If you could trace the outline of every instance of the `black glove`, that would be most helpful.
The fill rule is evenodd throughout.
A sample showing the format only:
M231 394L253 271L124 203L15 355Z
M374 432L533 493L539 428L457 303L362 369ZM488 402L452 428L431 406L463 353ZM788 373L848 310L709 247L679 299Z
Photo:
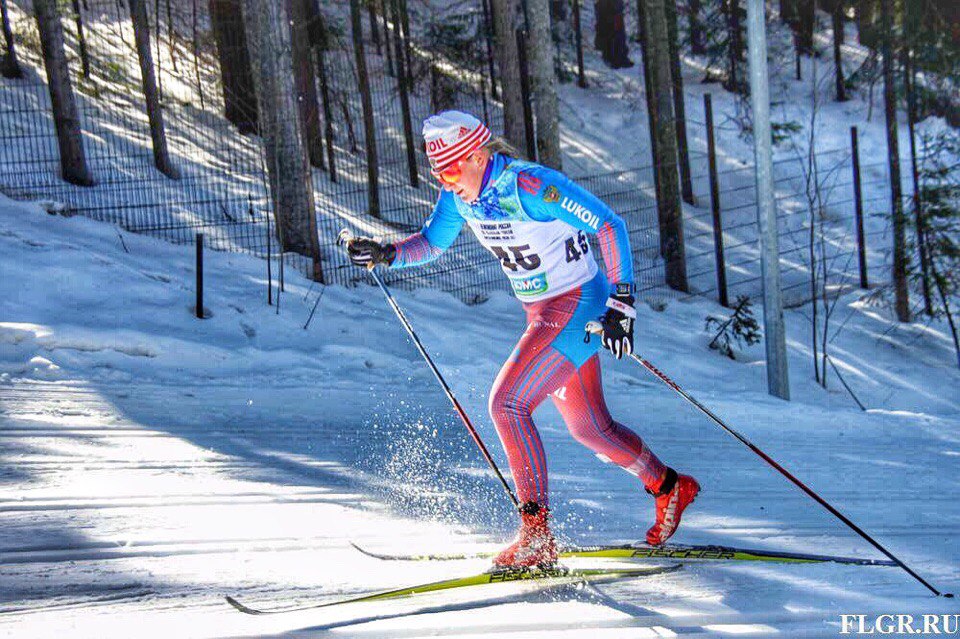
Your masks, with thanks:
M609 308L601 319L601 323L603 330L602 340L603 346L612 352L618 360L624 355L629 356L633 351L633 330L636 313L634 306L634 297L629 294L622 294L614 293L608 298L606 306Z
M353 264L366 267L370 265L384 264L388 265L392 263L396 256L396 248L391 244L383 244L371 238L363 237L358 237L350 240L347 244L347 249L348 255Z

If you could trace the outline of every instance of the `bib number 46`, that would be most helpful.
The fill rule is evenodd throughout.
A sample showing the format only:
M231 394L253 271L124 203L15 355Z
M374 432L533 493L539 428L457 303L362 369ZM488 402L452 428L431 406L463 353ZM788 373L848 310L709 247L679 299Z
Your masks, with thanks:
M506 247L506 251L502 246L492 246L491 250L501 262L503 268L515 272L521 267L525 270L529 271L537 269L541 264L541 259L536 253L524 254L524 251L530 251L530 244Z

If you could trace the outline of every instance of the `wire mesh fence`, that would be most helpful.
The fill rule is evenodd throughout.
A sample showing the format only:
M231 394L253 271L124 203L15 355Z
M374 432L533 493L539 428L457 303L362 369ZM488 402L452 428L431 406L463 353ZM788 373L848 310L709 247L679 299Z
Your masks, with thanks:
M25 78L0 80L0 190L13 197L57 200L70 211L175 242L188 243L202 230L208 247L277 259L276 223L261 139L227 116L242 101L235 81L224 81L223 57L241 46L242 29L225 34L214 29L212 7L238 1L147 2L153 55L169 147L180 177L171 179L156 168L128 4L118 0L85 0L64 13L63 24L87 156L96 186L75 187L60 179L58 148L36 27L27 0L9 2ZM481 115L493 130L502 130L503 116L490 66L483 2L466 2L453 30L435 20L426 7L399 0L378 0L364 4L363 41L375 126L370 141L366 132L347 0L323 2L324 36L311 55L319 136L320 157L312 157L311 177L325 282L350 285L365 275L348 263L335 241L341 227L393 240L419 229L439 194L421 147L404 126L407 99L411 128L437 109L457 108ZM783 162L776 167L784 288L801 290L810 272L809 220L818 224L824 255L837 282L851 278L850 256L855 250L848 150L836 151ZM630 232L638 289L647 294L664 294L664 277L652 166L574 178L624 217ZM760 284L752 166L720 171L723 233L731 293L758 293ZM432 268L388 272L387 282L407 287L426 286L448 291L468 301L480 300L493 291L509 290L497 262L465 232ZM710 295L716 286L705 154L691 154L698 206L686 207L684 225L690 290ZM865 184L867 215L886 210L884 176L868 170ZM371 213L367 152L371 144L377 148L379 210ZM287 251L282 257L290 265L311 274L311 258ZM574 58L568 37L558 44L560 66L571 69ZM591 7L584 5L584 24L592 24ZM403 15L416 27L404 34ZM310 33L315 26L307 22L298 28Z

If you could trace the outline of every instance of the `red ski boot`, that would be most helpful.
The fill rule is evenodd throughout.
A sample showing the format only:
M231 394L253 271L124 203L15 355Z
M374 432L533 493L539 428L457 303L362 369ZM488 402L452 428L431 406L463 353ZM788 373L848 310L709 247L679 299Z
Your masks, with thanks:
M521 526L515 541L501 552L493 561L494 566L498 568L528 568L537 567L544 568L553 566L557 559L556 543L549 528L549 510L534 502L527 502L521 508Z
M656 498L656 523L648 530L646 538L649 545L658 546L663 544L673 535L680 523L682 513L694 500L700 490L700 486L693 477L686 475L679 475L672 468L668 468L659 488L656 492L649 491Z

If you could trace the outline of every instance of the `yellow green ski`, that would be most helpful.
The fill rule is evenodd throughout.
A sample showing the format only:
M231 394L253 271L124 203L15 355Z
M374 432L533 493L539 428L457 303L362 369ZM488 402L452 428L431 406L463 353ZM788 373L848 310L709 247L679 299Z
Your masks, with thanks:
M749 549L712 545L694 545L672 544L656 547L642 544L587 546L561 549L558 555L562 558L658 559L671 560L716 560L757 561L791 563L822 563L827 562L856 565L895 566L894 562L887 560ZM378 559L396 561L445 561L486 558L494 556L494 552L484 552L460 554L442 554L404 555L376 553L352 544L361 553Z
M280 608L258 609L243 604L233 597L226 596L227 602L241 612L253 615L274 614L318 609L352 603L380 601L421 594L466 587L523 581L540 582L551 586L569 583L579 583L632 578L669 573L682 568L681 563L664 566L648 566L637 568L599 568L573 569L560 566L547 569L515 569L499 570L374 593L352 598L335 600L322 603Z

